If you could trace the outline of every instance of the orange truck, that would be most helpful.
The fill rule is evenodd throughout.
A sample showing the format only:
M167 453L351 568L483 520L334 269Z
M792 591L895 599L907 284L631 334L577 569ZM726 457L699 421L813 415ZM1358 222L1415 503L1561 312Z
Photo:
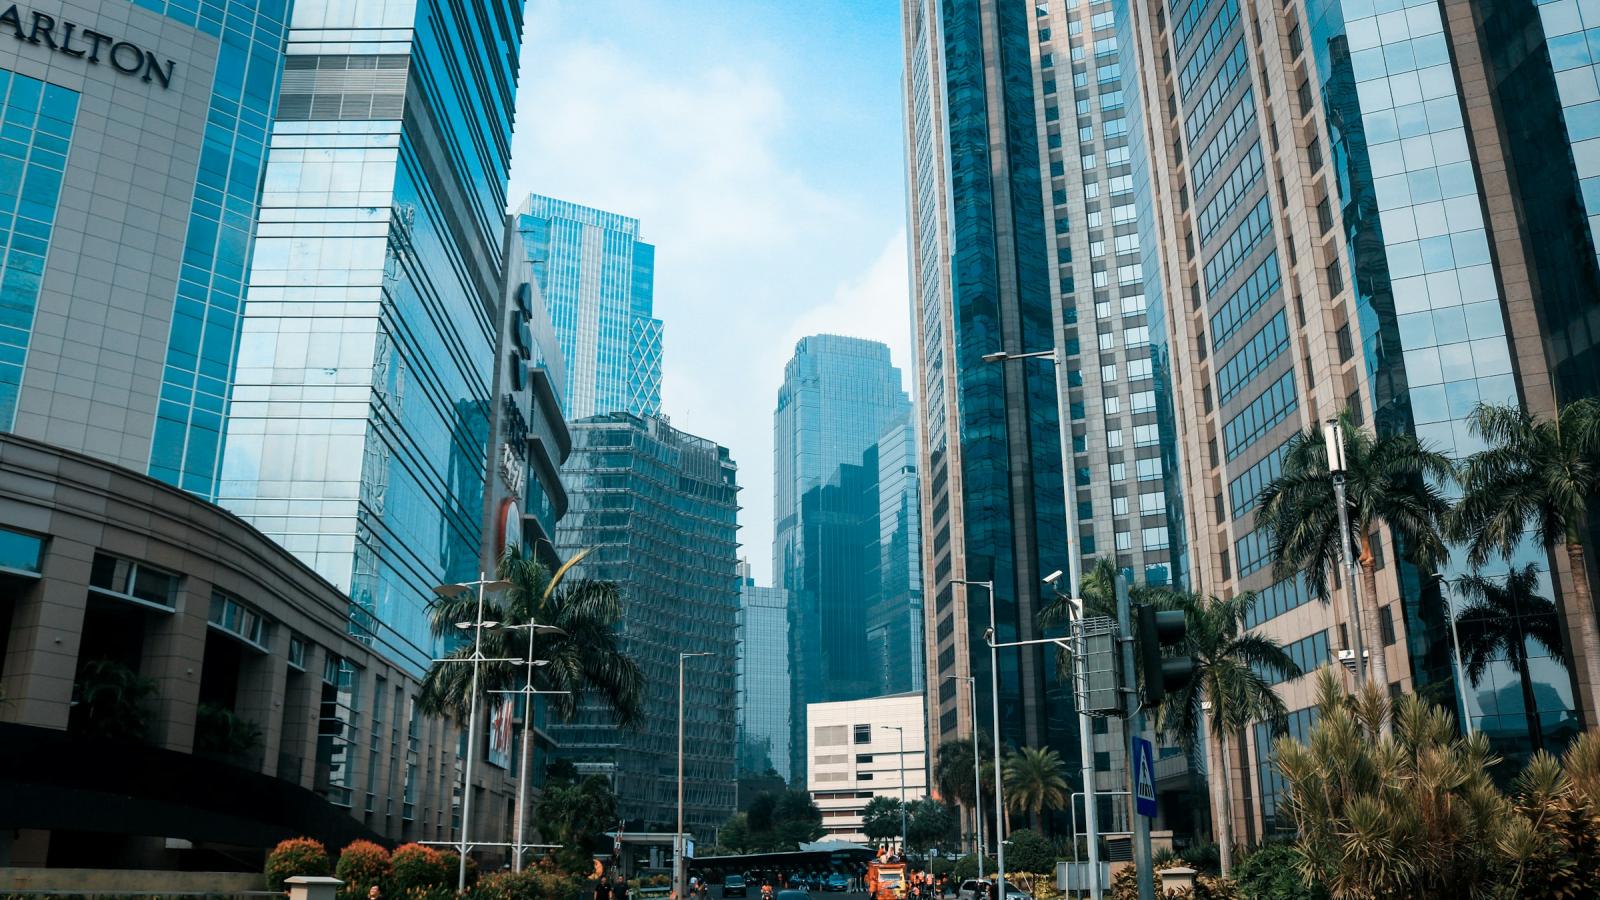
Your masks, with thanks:
M867 880L868 893L870 900L903 900L906 894L906 865L902 862L888 862L878 860L870 863L868 867Z

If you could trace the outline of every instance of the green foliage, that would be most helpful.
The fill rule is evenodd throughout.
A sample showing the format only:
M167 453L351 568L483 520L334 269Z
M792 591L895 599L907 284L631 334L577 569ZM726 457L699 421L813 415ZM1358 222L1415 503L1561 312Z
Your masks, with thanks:
M459 881L461 856L452 850L444 850L439 853L441 868L447 875L447 884L453 886ZM466 883L470 888L477 882L479 873L477 861L469 855L466 860Z
M584 695L598 695L609 704L623 725L634 724L643 710L643 674L637 663L623 652L616 626L621 614L621 592L615 582L566 578L572 567L582 561L587 551L576 554L553 575L537 559L510 548L499 562L498 576L512 583L511 589L485 596L483 618L513 626L533 623L558 626L561 634L536 634L532 629L503 627L483 632L483 653L492 659L546 659L548 664L534 669L535 688L557 692L547 698L555 715L570 721ZM426 673L418 703L425 712L451 715L466 721L473 667L438 662ZM456 635L455 623L471 620L479 613L476 593L465 594L435 601L430 609L431 627L436 635ZM527 667L511 662L491 662L480 666L480 691L513 690L524 686ZM473 648L469 642L454 650L453 658L469 657Z
M592 869L592 853L609 844L602 833L617 822L617 801L609 781L603 776L593 775L576 782L548 781L539 801L537 810L540 832L548 842L563 845L554 853L553 860L561 870L573 873L587 873Z
M389 880L390 893L401 893L415 889L420 890L436 887L455 887L456 870L448 868L442 854L433 848L414 843L407 843L396 848L390 858L391 873Z
M756 796L745 813L735 814L719 834L718 840L724 846L741 853L758 852L792 851L802 842L816 841L823 833L821 811L804 791L789 790L782 792L765 792ZM892 834L899 834L898 809L896 805L896 815Z
M958 817L953 808L931 798L924 798L908 803L908 847L914 851L923 851L944 841L958 838Z
M539 867L535 867L519 873L503 872L485 876L463 896L463 900L579 900L585 882L574 876Z
M900 837L902 822L902 804L897 798L880 795L869 800L864 809L862 833L875 845Z
M326 876L332 874L332 864L324 845L315 840L301 837L282 841L267 855L264 871L267 889L275 891L285 890L284 882L287 878L301 875L312 876Z
M929 865L929 871L937 877L942 876L951 876L956 864L956 861L946 856L939 856L930 860Z
M389 883L391 869L390 854L384 847L369 841L357 840L345 847L339 855L334 874L345 883L339 890L340 900L364 900L372 886L383 887Z
M1155 876L1156 896L1162 900L1242 900L1242 895L1236 883L1230 878L1201 874L1196 877L1194 890L1162 889L1159 875ZM1112 900L1138 900L1137 873L1134 866L1128 865L1117 871L1113 876L1109 895ZM1183 867L1196 868L1180 857L1170 857L1166 867Z
M89 660L81 666L74 686L76 705L72 712L73 730L96 737L124 741L142 741L146 739L152 712L149 705L157 693L157 684L153 679L142 676L126 665L109 659Z
M1065 767L1058 752L1050 748L1024 747L1017 752L1007 756L1002 769L1006 804L1013 812L1027 812L1035 821L1042 821L1044 811L1064 808L1070 800L1071 789L1065 775Z
M1262 845L1247 855L1233 870L1232 877L1238 885L1243 900L1329 900L1326 888L1308 883L1300 873L1301 858L1292 845L1284 842L1275 842Z
M952 800L962 806L972 808L974 801L974 765L972 741L970 735L966 738L943 741L940 745L934 775L940 796ZM980 759L992 758L993 746L986 732L978 732ZM992 781L984 785L984 797L990 796Z
M232 710L218 704L202 703L197 706L194 743L194 752L225 757L236 757L245 755L259 748L262 743L262 731L256 724L238 715Z
M1008 876L1011 871L1042 874L1054 872L1057 856L1053 844L1037 831L1025 828L1012 832L1007 838L1006 857Z

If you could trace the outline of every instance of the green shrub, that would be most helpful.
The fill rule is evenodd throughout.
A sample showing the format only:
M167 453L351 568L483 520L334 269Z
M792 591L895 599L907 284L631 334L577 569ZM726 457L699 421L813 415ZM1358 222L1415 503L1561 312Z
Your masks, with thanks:
M952 879L958 882L976 878L978 871L978 857L973 854L969 854L957 860L954 864L951 875ZM996 870L996 865L993 856L984 858L983 871L991 876Z
M584 885L582 879L542 868L534 868L518 873L503 872L485 876L464 896L465 900L578 900Z
M1020 829L1011 833L1007 841L1006 853L1007 871L1025 872L1039 874L1055 872L1056 853L1053 845L1038 832L1032 829Z
M202 703L197 707L194 743L194 753L229 758L244 756L260 748L262 744L262 731L254 722L240 716L226 707L211 703Z
M1307 883L1298 872L1299 855L1290 843L1274 842L1263 845L1247 855L1235 867L1232 874L1239 887L1244 900L1328 900L1328 892L1320 886Z
M339 856L334 875L345 882L339 891L340 897L349 900L364 900L372 886L384 887L389 884L391 865L389 851L383 847L370 841L358 840L346 846Z
M332 874L332 865L324 845L315 840L301 837L282 841L267 856L264 871L267 888L274 891L285 890L285 879L300 875L313 876L326 876Z
M461 856L452 850L444 850L439 852L443 870L447 875L446 883L450 886L456 885L459 880L460 864ZM478 879L478 866L476 860L469 856L466 861L466 883L469 887L475 884Z
M1208 876L1200 873L1196 878L1194 891L1161 890L1159 876L1156 877L1156 896L1165 900L1242 900L1243 896L1237 884L1230 878ZM1111 900L1138 900L1136 867L1128 864L1113 875L1110 894ZM1178 867L1195 868L1182 858L1174 856L1166 862L1165 868Z
M457 882L454 868L447 869L443 855L435 849L417 843L408 843L396 848L390 858L389 893L396 895L409 896L406 891L436 888L453 888Z

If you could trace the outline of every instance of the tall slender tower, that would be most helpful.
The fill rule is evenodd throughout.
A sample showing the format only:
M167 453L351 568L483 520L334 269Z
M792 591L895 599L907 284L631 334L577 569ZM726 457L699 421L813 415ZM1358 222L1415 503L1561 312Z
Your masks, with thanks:
M551 310L569 372L564 404L571 419L622 411L646 417L660 413L663 322L653 316L654 246L639 240L640 226L636 219L543 196L531 195L516 215L527 252Z
M506 191L522 12L521 0L494 0L469 7L431 0L296 4L290 22L282 89L269 145L254 258L248 276L218 501L294 552L351 598L351 630L419 672L438 654L426 614L434 585L473 580L479 576L491 404L502 295Z

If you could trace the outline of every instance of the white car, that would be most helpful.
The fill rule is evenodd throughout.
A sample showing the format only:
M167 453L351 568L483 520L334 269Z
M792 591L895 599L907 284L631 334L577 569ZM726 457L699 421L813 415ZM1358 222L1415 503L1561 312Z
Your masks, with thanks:
M978 880L970 879L962 883L957 893L957 900L988 900L995 894L993 879ZM1005 892L1006 900L1034 900L1029 894L1013 884L1007 882Z

